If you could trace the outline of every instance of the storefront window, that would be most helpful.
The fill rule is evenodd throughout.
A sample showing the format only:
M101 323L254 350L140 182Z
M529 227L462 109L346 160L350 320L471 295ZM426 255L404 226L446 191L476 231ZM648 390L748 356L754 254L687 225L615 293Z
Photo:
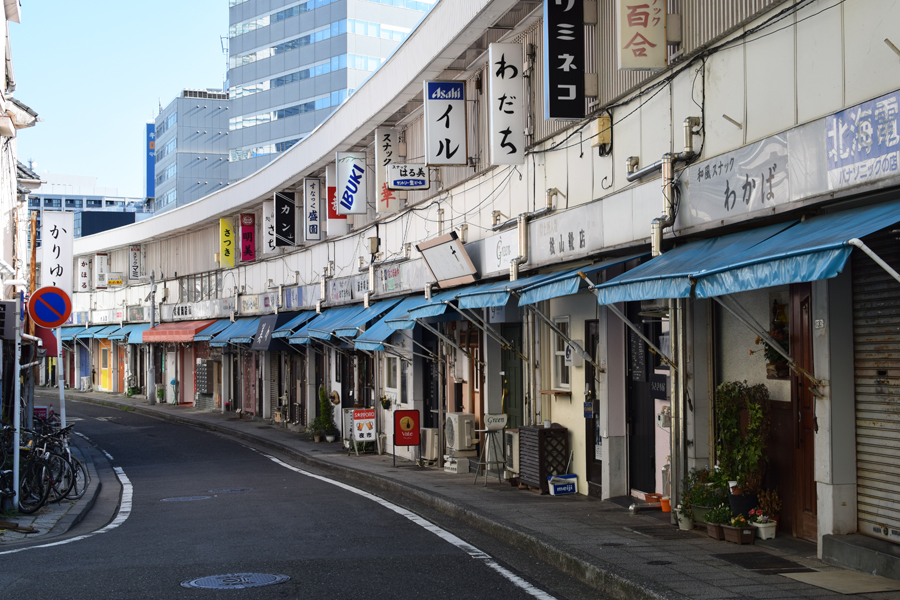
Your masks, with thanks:
M566 366L566 350L567 340L562 336L553 331L553 352L552 371L553 385L554 389L566 390L570 390L570 367ZM560 317L554 319L554 323L559 330L567 336L569 335L569 317Z
M396 391L398 390L397 380L398 376L398 357L388 356L385 359L385 385L386 389Z

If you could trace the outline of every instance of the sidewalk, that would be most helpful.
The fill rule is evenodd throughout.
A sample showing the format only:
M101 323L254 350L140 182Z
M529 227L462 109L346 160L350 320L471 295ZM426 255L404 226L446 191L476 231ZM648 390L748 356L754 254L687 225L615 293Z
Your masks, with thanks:
M879 600L900 599L900 581L882 579L836 568L816 559L816 545L786 536L742 546L713 540L699 529L684 533L651 513L632 515L619 505L583 496L543 496L489 479L487 486L473 484L474 474L449 474L438 468L417 468L404 461L393 467L391 456L348 456L341 444L313 443L305 436L262 420L252 420L180 406L148 404L143 397L126 398L116 394L67 392L68 399L118 407L128 407L138 412L231 435L264 447L288 453L301 462L341 478L414 500L458 519L534 556L616 598L840 598L844 595L818 585L842 586L857 598ZM792 573L797 578L816 578L816 586L791 578Z

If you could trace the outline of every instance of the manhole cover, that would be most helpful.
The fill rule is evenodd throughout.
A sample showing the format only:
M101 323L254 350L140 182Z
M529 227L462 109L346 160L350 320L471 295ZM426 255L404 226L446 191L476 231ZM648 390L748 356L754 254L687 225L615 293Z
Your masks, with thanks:
M214 494L219 493L228 493L237 492L252 491L252 488L223 488L219 489L209 490L209 492Z
M793 561L765 552L760 551L758 552L743 552L716 554L710 556L741 567L761 573L769 574L784 573L807 572L813 572L814 570Z
M259 587L282 583L290 579L289 576L259 573L236 573L229 574L209 576L183 582L181 585L186 588L223 590L226 589L242 589L254 587Z
M211 498L211 496L189 496L187 497L179 497L162 499L161 502L174 502L191 501L202 500Z
M658 566L673 564L672 563L671 561L658 560L656 561L650 561L645 564L651 565Z

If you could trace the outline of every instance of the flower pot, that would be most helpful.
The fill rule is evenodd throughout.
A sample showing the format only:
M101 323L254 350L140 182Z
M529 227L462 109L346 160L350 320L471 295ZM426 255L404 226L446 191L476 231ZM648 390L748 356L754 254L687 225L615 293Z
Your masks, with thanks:
M708 535L712 538L718 540L724 540L724 535L722 527L720 524L706 523L707 531Z
M758 502L758 498L756 494L732 494L729 490L729 502L733 514L736 515L740 514L746 518L749 518L749 511L755 508Z
M708 506L692 505L691 509L693 516L693 520L698 523L705 523L705 517L708 512L713 508Z
M776 536L777 522L773 521L765 523L751 523L756 533L756 536L760 539L771 539Z
M322 439L322 435L320 434L314 434L314 441L318 443L319 441L320 443Z
M671 512L671 507L670 498L666 497L662 497L660 501L661 505L661 511L667 513Z
M329 443L333 443L336 439L336 436L334 435L326 435L325 437L327 442Z
M734 527L726 525L722 525L725 540L731 542L741 545L748 544L753 544L755 537L754 528L749 526L747 527Z
M684 530L692 530L694 526L692 519L686 514L682 510L676 509L675 511L677 518L678 525L679 529Z

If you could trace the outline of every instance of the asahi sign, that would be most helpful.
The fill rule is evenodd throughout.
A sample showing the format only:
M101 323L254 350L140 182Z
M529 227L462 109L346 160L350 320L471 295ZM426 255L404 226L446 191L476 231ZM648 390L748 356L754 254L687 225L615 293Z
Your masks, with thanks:
M365 152L337 152L336 157L338 213L344 215L357 214L367 214L367 185L366 156Z
M141 276L141 261L142 255L140 246L130 246L129 251L129 257L128 280L138 280Z
M387 184L388 188L392 190L418 190L430 188L430 175L429 168L423 164L395 164L388 164L386 168Z
M456 81L424 81L424 110L426 149L426 161L428 165L443 166L464 166L468 164L467 145L465 83Z

